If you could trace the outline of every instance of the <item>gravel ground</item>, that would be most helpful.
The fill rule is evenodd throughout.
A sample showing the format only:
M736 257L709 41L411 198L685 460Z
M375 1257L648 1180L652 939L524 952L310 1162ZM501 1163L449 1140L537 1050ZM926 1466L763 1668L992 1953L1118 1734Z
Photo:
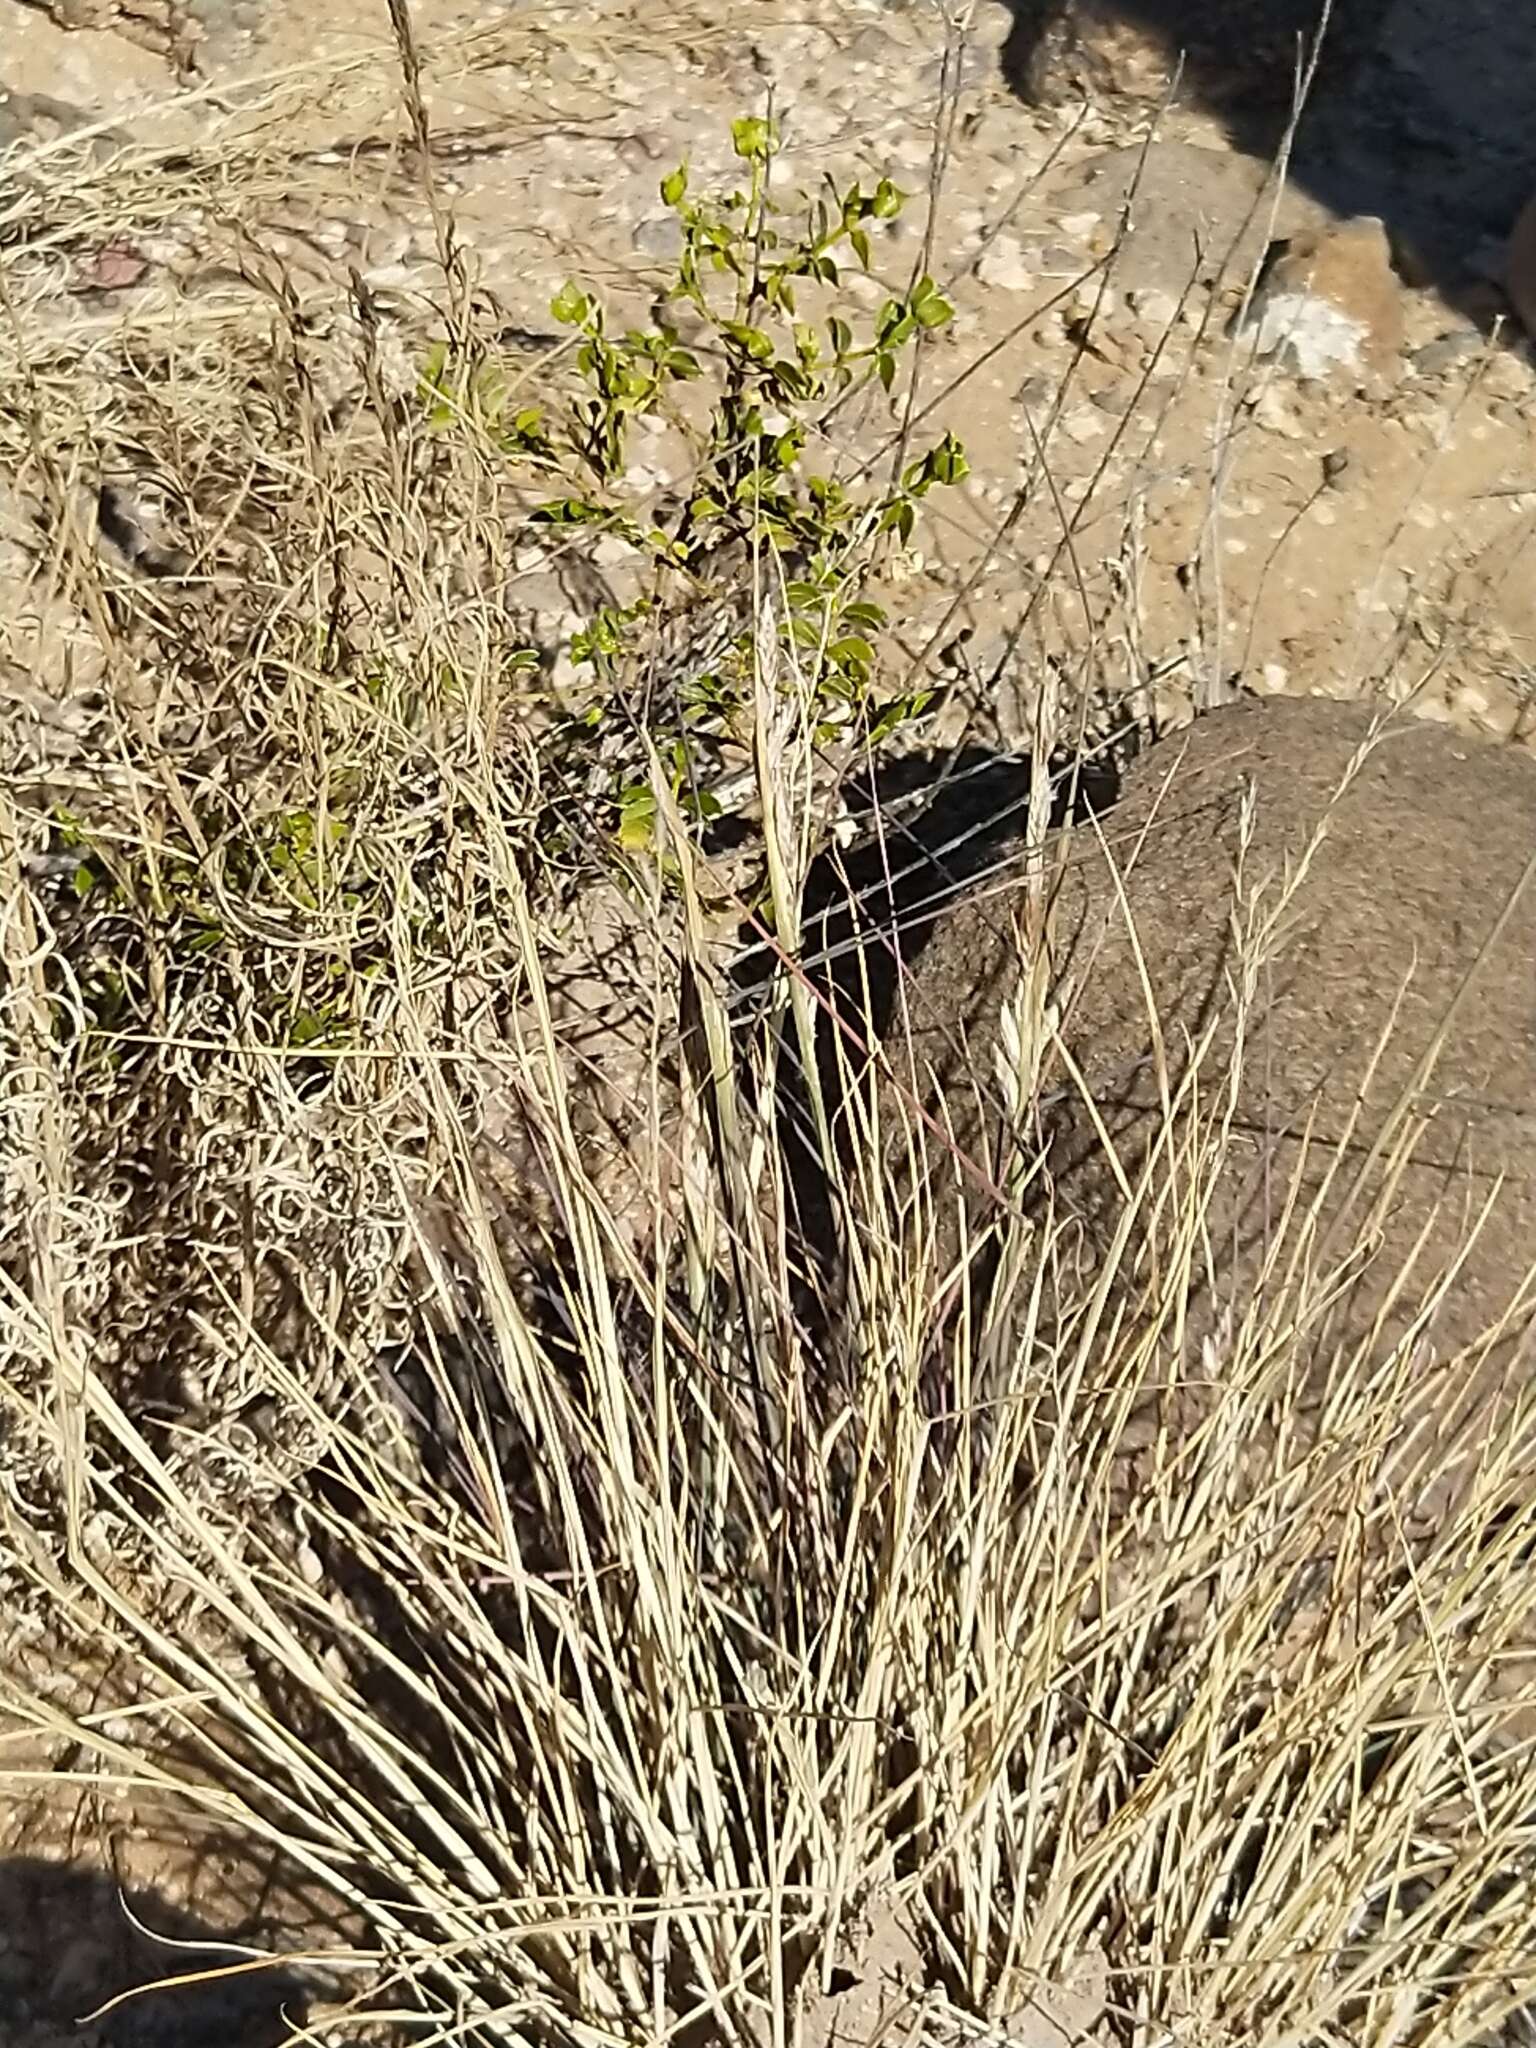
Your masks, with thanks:
M1143 105L1030 110L1007 88L1000 57L1015 20L1007 7L979 0L965 40L945 161L932 161L946 48L945 19L930 5L679 8L491 8L434 2L416 10L445 193L483 280L514 329L549 332L548 300L571 273L597 285L626 317L645 319L676 245L659 178L687 158L696 186L731 175L730 120L771 100L785 137L779 189L889 174L918 198L878 241L870 298L925 260L955 296L959 315L926 352L918 388L928 430L952 427L968 446L973 476L938 512L901 608L912 662L963 650L970 722L1011 744L1029 729L1039 679L1049 671L1102 701L1131 700L1166 723L1236 690L1412 694L1425 713L1524 740L1535 615L1521 560L1536 503L1529 363L1518 347L1482 347L1501 300L1488 276L1522 181L1509 78L1531 73L1530 28L1473 9L1481 105L1493 134L1471 129L1461 70L1439 62L1425 0L1403 0L1344 107L1322 106L1298 144L1299 179L1272 213L1259 164L1236 149L1225 122L1194 104L1165 114L1143 165ZM304 65L335 68L339 83L288 118L292 145L381 146L337 164L332 188L306 180L305 218L272 219L269 239L321 289L342 290L349 263L403 304L432 283L433 241L425 207L384 142L399 131L385 10L269 0L210 39L201 58L222 95ZM57 123L62 98L168 147L205 115L139 45L112 33L75 32L2 0L23 25L6 50L12 125ZM1255 358L1291 312L1229 339L1247 271L1271 232L1325 228L1337 212L1386 214L1394 262L1361 239L1335 279L1345 316L1366 322L1364 344L1321 369L1303 352ZM198 223L174 224L113 304L202 290ZM845 417L850 451L876 451L892 432L888 409ZM533 585L543 631L561 631L561 609ZM1118 242L1122 205L1135 184L1131 231ZM668 482L663 441L642 458Z

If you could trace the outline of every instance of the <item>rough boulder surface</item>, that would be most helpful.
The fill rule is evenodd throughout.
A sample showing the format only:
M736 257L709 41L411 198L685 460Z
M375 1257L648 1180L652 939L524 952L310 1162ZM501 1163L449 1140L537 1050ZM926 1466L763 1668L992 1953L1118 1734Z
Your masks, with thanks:
M1426 1117L1394 1194L1373 1221L1377 1255L1340 1312L1352 1332L1365 1329L1383 1284L1426 1230L1414 1295L1458 1252L1470 1217L1493 1195L1493 1213L1427 1337L1438 1355L1475 1339L1510 1303L1536 1251L1536 876L1536 765L1526 755L1364 706L1297 700L1218 712L1142 757L1121 802L1072 838L1057 898L1051 956L1063 1006L1062 1032L1131 1182L1161 1124L1156 1036L1175 1087L1195 1036L1215 1025L1201 1092L1210 1109L1234 1052L1235 884L1247 787L1252 789L1251 837L1242 854L1242 893L1273 909L1326 817L1254 988L1231 1148L1209 1219L1223 1299L1241 1307L1297 1168L1309 1192L1323 1183L1333 1145L1348 1134L1343 1164L1321 1209L1320 1263L1346 1258L1373 1193L1343 1215L1341 1206L1405 1095ZM909 959L908 992L918 1084L938 1077L958 1141L985 1164L996 1158L998 1014L1019 967L1013 905L994 891L957 909ZM1047 1129L1064 1205L1080 1217L1089 1251L1112 1230L1121 1205L1097 1127L1058 1069L1046 1082L1061 1089ZM1385 735L1347 779L1374 722ZM1367 1067L1398 1006L1396 1022L1367 1086ZM1420 1066L1444 1024L1444 1042L1431 1074ZM1138 961L1143 960L1160 1029L1154 1034Z
M1218 8L1206 0L1010 0L1016 17L1009 58L1018 82L1031 98L1048 102L1083 90L1156 99L1177 79L1183 91L1234 110L1291 106L1300 59L1316 39L1320 10L1316 0L1232 0ZM1331 12L1326 48L1331 72L1358 62L1389 0L1338 0Z

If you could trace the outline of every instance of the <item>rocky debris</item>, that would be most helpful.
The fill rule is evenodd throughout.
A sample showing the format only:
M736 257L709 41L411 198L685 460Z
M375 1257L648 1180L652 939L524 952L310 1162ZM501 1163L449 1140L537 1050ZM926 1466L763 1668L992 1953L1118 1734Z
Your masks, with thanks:
M1038 280L1038 267L1028 256L1016 237L1000 234L987 246L976 262L975 273L980 283L1009 291L1021 291L1031 288Z
M1170 80L1169 52L1161 38L1143 22L1127 20L1119 10L1076 0L1021 0L1016 8L1017 24L1008 47L1009 70L1018 90L1035 105L1050 105L1074 98L1121 99L1160 99Z
M120 15L117 0L31 0L59 26L68 30L101 29L113 26Z
M1484 338L1476 327L1459 327L1416 349L1410 358L1411 367L1417 375L1427 378L1438 377L1465 364L1485 347Z
M1302 196L1277 186L1267 165L1233 151L1161 135L1148 144L1115 148L1093 156L1051 193L1052 204L1067 218L1088 225L1093 254L1114 252L1112 276L1119 288L1180 292L1191 280L1242 279L1253 272L1272 237L1301 231L1322 217Z
M1408 658L1391 602L1426 612L1426 566L1454 545L1454 571L1474 575L1478 551L1503 545L1508 481L1536 471L1527 371L1495 390L1471 326L1447 334L1445 309L1407 291L1371 238L1326 243L1332 217L1311 192L1283 188L1208 115L1174 106L1145 139L1145 113L1038 116L1003 90L997 51L1029 9L981 0L930 253L958 316L925 352L924 399L967 446L973 476L942 507L900 611L915 649L969 626L1000 653L951 700L954 717L1032 724L1028 699L1047 660L1134 696L1151 673L1170 717L1202 664L1290 676L1292 689L1352 687ZM932 9L820 0L742 41L736 19L683 0L676 47L652 48L627 0L599 0L602 38L564 43L488 0L415 0L444 196L513 362L517 330L546 331L550 301L573 271L607 294L615 324L686 316L665 294L682 241L677 217L659 201L660 175L686 157L698 192L734 176L729 124L772 71L786 144L774 176L781 193L888 172L911 196L905 215L873 237L873 278L846 264L839 289L868 312L918 251L944 34ZM372 151L398 100L394 81L352 137L328 110L303 157L302 196L256 230L264 252L303 297L309 354L328 421L348 418L365 350L350 323L352 265L389 314L389 391L409 405L436 279L435 232L418 195ZM58 267L59 301L84 324L148 319L159 294L229 311L239 288L207 219L187 212L104 224ZM342 0L194 0L205 26L261 15L262 65L305 64L318 38L355 54L357 23ZM1339 250L1352 249L1340 293L1287 336L1284 260L1273 266L1243 349L1224 330L1276 239L1327 253L1300 299L1323 297ZM106 88L128 54L120 37L62 34L33 10L2 0L69 60L102 64L102 105L126 109L142 148L153 118ZM1073 555L1085 579L1094 647L1135 648L1134 659L1100 663L1053 599ZM876 395L838 416L856 460L873 453L891 423ZM1510 661L1490 646L1476 655L1496 725L1518 708ZM1218 535L1206 503L1224 407L1239 427ZM1051 472L972 586L989 534L1041 459ZM1334 490L1314 504L1322 455L1339 446L1352 454L1347 536ZM1254 337L1299 366L1340 358L1323 380L1250 369ZM536 605L552 671L583 607ZM1377 567L1410 507L1415 569ZM1107 5L1103 33L1130 14L1167 25L1168 9ZM637 434L626 491L652 468ZM1413 374L1385 390L1399 347ZM474 32L473 91L457 68ZM540 79L538 120L528 117L527 77ZM1194 23L1191 62L1213 56ZM1460 647L1477 608L1454 620ZM379 26L379 79L392 61ZM1095 8L1067 9L1081 30ZM1456 412L1462 382L1478 394Z
M49 24L64 32L71 43L132 46L164 61L177 80L185 85L212 71L221 71L262 34L270 15L270 0L0 0L0 19L18 8L34 9ZM80 69L76 51L67 59L72 72Z
M42 9L59 27L68 31L112 31L169 59L179 75L190 75L195 69L195 54L203 29L187 0L27 0Z
M1401 353L1404 330L1401 288L1394 273L1385 228L1379 219L1363 218L1291 238L1265 272L1242 327L1260 355L1271 356L1304 379L1324 379L1338 371L1388 371Z
M1298 140L1294 169L1346 211L1384 215L1401 261L1412 255L1426 280L1461 304L1482 267L1482 249L1491 241L1501 250L1510 224L1529 194L1532 175L1530 108L1536 72L1536 9L1478 0L1449 11L1444 0L1393 0L1373 57L1351 92L1333 98Z

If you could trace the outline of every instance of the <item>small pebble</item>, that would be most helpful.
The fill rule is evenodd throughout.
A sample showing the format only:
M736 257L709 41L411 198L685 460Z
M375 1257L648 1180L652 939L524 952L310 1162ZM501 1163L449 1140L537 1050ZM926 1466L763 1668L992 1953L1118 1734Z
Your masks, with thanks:
M1266 382L1257 393L1251 405L1252 418L1260 427L1290 439L1300 438L1305 431L1293 403L1275 384Z
M1127 292L1126 301L1129 309L1143 328L1161 335L1174 325L1180 314L1179 301L1172 293L1155 289L1135 289Z
M1027 290L1035 281L1035 270L1017 239L1000 235L982 255L976 265L976 275L983 284L1010 291Z
M1483 338L1475 328L1464 328L1444 335L1418 349L1409 359L1416 374L1427 377L1440 375L1466 361L1483 346Z
M640 253L656 260L671 263L681 252L684 237L681 225L674 213L653 216L640 222L634 230L634 245Z
M1085 445L1101 437L1105 430L1106 422L1103 416L1095 406L1084 404L1075 407L1063 415L1059 423L1060 429L1075 445Z

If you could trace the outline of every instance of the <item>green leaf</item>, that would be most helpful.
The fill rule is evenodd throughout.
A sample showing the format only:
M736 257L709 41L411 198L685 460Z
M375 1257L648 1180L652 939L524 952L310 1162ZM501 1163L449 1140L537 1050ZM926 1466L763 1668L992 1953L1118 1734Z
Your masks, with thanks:
M921 715L931 701L934 693L925 689L889 700L879 711L871 724L868 737L870 745L877 744L902 725Z
M970 466L962 443L951 433L947 433L933 453L932 459L933 473L938 481L951 485L959 483L970 473Z
M433 345L423 366L420 381L420 394L424 401L438 401L430 404L427 414L428 425L434 430L440 430L451 423L455 415L455 408L446 396L446 376L449 360L449 345L445 339Z
M621 848L627 851L642 851L653 842L656 807L654 792L641 784L626 790L620 798L620 815L616 837Z
M873 214L878 220L889 220L899 215L906 196L888 179L881 179L876 189L872 205Z
M601 522L607 516L600 507L575 499L548 501L534 508L530 517L539 523L566 525L581 525Z
M841 665L854 664L864 667L872 666L874 659L874 650L868 641L856 635L846 635L833 642L828 651L829 657Z
M774 143L773 131L769 121L761 117L748 117L733 121L731 131L733 148L737 156L746 161L761 162L766 159Z
M289 1044L293 1049L311 1045L328 1034L330 1024L321 1014L311 1011L302 1014L293 1021L289 1033Z
M441 390L443 375L448 361L449 347L447 340L443 339L433 344L429 351L421 373L424 386L431 390Z
M736 321L726 321L721 324L723 329L755 362L769 362L773 355L773 344L769 337L759 329Z
M788 398L797 401L804 401L813 395L813 382L799 366L784 359L774 361L770 376L771 386Z
M953 317L953 306L937 292L914 305L913 311L919 327L927 331L943 326Z
M663 179L660 186L660 195L664 204L676 209L687 191L688 175L686 165L680 165Z
M868 271L871 261L871 249L869 236L866 230L857 228L850 231L849 240L863 268Z
M568 280L550 303L550 316L562 325L579 326L587 319L590 309L590 303L587 297L572 280Z
M961 482L971 471L962 443L951 433L946 433L942 440L917 461L909 465L903 475L903 487L916 495L924 495L934 483L952 485Z
M894 301L888 301L882 309L877 323L876 334L877 346L883 349L899 347L907 341L915 330L915 317L908 309Z
M882 352L877 359L877 370L881 384L888 394L891 389L895 378L896 364L894 356L887 352Z

